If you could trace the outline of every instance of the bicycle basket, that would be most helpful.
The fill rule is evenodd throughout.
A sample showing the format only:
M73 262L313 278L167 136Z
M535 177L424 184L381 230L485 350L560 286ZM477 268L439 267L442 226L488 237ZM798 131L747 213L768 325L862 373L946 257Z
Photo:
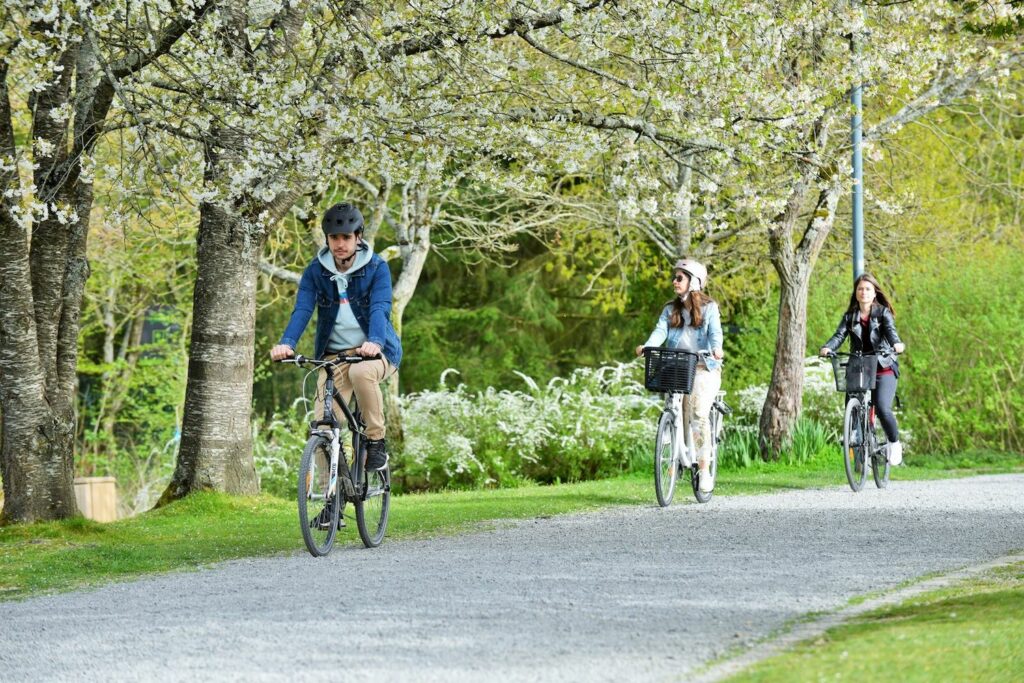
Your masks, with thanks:
M876 355L852 356L842 359L833 355L831 359L834 373L836 388L837 392L849 393L870 391L875 388L876 381L877 359Z
M648 390L658 392L675 392L687 394L691 393L699 355L690 352L674 349L655 347L644 347L645 363L645 386Z

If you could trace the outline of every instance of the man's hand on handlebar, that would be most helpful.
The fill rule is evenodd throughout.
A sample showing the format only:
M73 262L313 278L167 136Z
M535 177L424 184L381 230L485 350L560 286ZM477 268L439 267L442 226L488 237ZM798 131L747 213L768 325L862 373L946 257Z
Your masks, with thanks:
M355 351L358 355L366 357L375 357L381 355L381 347L377 344L370 341L366 341L359 347Z
M284 344L280 344L274 346L270 351L270 356L273 361L280 361L294 356L294 350L289 346Z

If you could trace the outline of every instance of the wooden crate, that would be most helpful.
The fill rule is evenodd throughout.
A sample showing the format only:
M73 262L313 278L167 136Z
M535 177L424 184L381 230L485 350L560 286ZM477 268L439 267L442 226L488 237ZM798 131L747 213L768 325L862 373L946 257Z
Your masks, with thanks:
M117 502L116 479L112 477L81 477L74 479L74 487L77 504L82 515L91 520L102 522L109 522L117 520Z

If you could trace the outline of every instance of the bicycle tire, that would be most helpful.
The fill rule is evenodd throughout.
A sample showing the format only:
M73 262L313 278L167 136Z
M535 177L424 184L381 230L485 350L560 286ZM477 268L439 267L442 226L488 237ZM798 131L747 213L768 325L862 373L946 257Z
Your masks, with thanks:
M384 538L388 524L390 504L390 469L386 466L385 469L363 473L363 494L354 504L358 531L361 539L367 548L374 548L379 546Z
M878 447L878 428L877 423L869 429L869 451L871 454L871 460L872 474L876 487L880 489L886 488L889 481L890 473L890 465L888 459L888 455L884 447Z
M307 442L300 463L297 482L297 498L299 522L303 540L310 554L316 557L326 556L330 551L336 535L341 504L340 485L336 487L333 495L334 503L326 529L316 522L328 503L327 490L329 483L330 440L322 436L311 436Z
M654 465L655 490L658 503L662 508L671 504L674 494L679 472L679 467L674 458L676 433L673 415L668 411L664 411L659 420L655 442Z
M865 458L866 451L865 446L863 411L863 407L859 399L852 396L847 402L844 415L843 438L843 453L844 467L849 485L854 492L858 492L862 489L866 479L867 472Z
M717 481L718 423L721 418L717 413L716 409L712 407L712 413L710 417L710 423L711 443L709 447L709 470L713 484L712 489L706 492L701 491L699 485L699 465L695 464L691 476L691 486L695 497L698 502L703 504L709 502L713 495L714 489L714 485Z

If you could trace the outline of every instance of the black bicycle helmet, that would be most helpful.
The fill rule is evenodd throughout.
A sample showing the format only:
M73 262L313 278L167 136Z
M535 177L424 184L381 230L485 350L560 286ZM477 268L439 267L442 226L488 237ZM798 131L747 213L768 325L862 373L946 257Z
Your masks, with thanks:
M328 209L324 214L321 226L325 236L336 234L349 234L362 231L364 226L364 220L360 211L350 203L338 203Z

